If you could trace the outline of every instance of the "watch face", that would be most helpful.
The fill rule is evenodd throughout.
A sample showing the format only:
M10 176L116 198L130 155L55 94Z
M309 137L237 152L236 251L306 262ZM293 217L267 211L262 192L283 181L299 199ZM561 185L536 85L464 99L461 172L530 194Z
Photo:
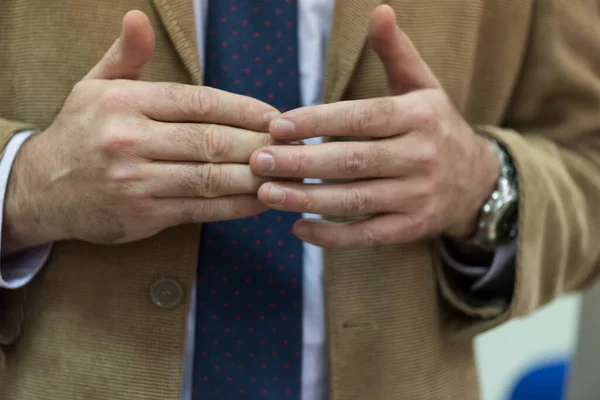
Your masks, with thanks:
M498 238L500 242L505 242L514 238L517 234L518 226L517 227L518 219L518 203L514 202L505 211L498 225Z

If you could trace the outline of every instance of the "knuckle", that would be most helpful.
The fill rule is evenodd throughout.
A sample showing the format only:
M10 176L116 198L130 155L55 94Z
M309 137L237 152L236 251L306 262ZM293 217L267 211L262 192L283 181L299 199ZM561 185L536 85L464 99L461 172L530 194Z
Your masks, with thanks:
M356 106L348 110L344 116L345 120L345 125L351 133L359 133L363 131L372 124L374 117L374 112L372 107L366 107L363 105L357 104Z
M132 103L132 99L133 95L125 89L120 87L112 87L103 91L100 95L98 99L98 107L101 112L112 113L122 112L130 108L130 104Z
M418 165L424 170L428 172L432 172L436 170L439 162L439 150L438 146L436 142L432 140L425 140L420 147L419 150L413 153L413 162Z
M343 208L349 216L353 216L364 215L368 209L369 201L368 197L364 191L357 188L352 188L347 190L342 203Z
M259 148L261 148L271 146L276 144L276 142L271 135L267 134L261 134L259 138Z
M188 120L197 120L207 116L211 113L214 108L217 96L213 95L214 91L210 88L200 86L196 86L178 83L166 83L161 90L161 95L173 102L184 116Z
M373 247L378 245L375 234L374 233L371 229L364 228L360 230L359 235L359 242L362 247Z
M393 98L389 97L384 97L382 98L378 98L374 100L371 106L372 112L378 122L382 124L387 124L391 120L395 113L395 103Z
M211 221L215 214L215 208L213 202L207 201L202 201L198 202L194 202L189 204L191 205L184 210L184 217L188 221L196 223L201 222Z
M442 131L442 126L437 116L432 116L434 117L429 118L425 121L422 129L426 132L433 135L439 135Z
M183 84L179 83L174 83L170 82L166 83L159 88L160 94L162 97L168 100L173 103L177 104L185 101L188 98L185 96L188 85ZM189 106L189 104L183 103L185 104Z
M225 161L229 159L234 147L234 142L232 137L226 134L220 126L209 124L211 125L204 125L201 136L202 152L206 156L206 161L211 162Z
M419 188L418 196L416 196L422 200L420 201L427 202L431 200L437 193L438 187L437 183L435 179L427 179L422 182Z
M414 118L419 122L420 130L427 132L436 132L439 128L439 123L436 112L432 104L428 102L424 102L415 112Z
M347 150L344 155L341 161L340 169L344 172L355 173L359 172L363 166L364 158L362 153L357 151Z
M243 101L241 107L239 107L239 122L241 126L248 126L250 121L256 120L257 110L256 104L256 100L249 97Z
M307 132L314 132L315 136L326 136L326 134L328 123L328 117L327 113L322 110L318 108L309 108L311 107L305 109L305 116L302 121L302 125Z
M371 150L363 151L356 149L351 148L348 146L344 149L344 153L338 162L338 170L341 175L355 176L359 175L369 167L370 159L369 154Z
M310 162L310 158L308 155L301 153L297 153L291 156L292 161L293 159L291 171L293 176L298 177L302 177L308 169Z
M387 124L393 117L395 110L394 100L389 97L375 99L366 103L357 103L355 107L351 108L346 115L346 125L351 132L361 132L376 124L379 126Z
M206 163L208 164L203 164L198 167L198 177L199 183L202 193L204 197L214 197L218 196L218 195L223 183L223 175L221 166L216 164Z
M304 210L310 212L314 210L314 201L313 197L309 194L308 193L304 193L299 200L300 207Z
M129 183L135 180L134 175L129 167L118 165L112 167L107 169L106 174L107 179L109 182L118 184L125 183Z
M145 197L146 190L143 183L144 179L138 172L136 167L133 165L114 165L106 170L106 174L105 178L115 194L129 198Z
M206 117L212 114L219 106L219 97L216 91L206 87L196 86L192 90L189 102L190 114L202 117Z
M138 140L135 136L125 133L126 129L123 129L122 124L110 120L104 128L102 132L99 136L99 146L102 153L109 156L116 156L127 152L137 146Z

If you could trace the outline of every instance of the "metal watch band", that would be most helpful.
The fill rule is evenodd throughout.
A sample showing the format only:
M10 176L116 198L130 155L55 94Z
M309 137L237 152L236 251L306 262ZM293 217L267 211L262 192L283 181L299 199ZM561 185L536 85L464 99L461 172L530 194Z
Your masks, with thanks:
M498 245L506 242L516 237L518 226L518 189L517 174L509 154L494 140L490 140L490 145L498 157L500 164L500 175L497 182L496 187L482 208L480 215L476 233L467 243L484 249L492 252Z

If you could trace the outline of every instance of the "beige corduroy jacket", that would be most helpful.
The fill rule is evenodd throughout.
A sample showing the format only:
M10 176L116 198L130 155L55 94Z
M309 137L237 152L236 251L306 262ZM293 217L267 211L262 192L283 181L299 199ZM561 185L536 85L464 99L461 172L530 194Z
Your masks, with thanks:
M427 243L325 253L325 280L330 400L475 400L479 398L472 343L474 335L516 316L523 316L565 291L583 287L594 280L600 268L600 0L388 0L397 13L399 24L410 36L467 120L505 145L514 157L520 181L520 227L514 296L508 307L493 303L476 305L454 288L438 267L438 258ZM178 280L188 300L195 274L200 226L176 227L148 240L120 246L101 246L78 242L58 243L43 271L22 290L0 291L0 400L180 400L188 301L171 310L158 308L151 300L150 287L163 276ZM74 84L97 62L119 34L122 16L133 7L148 13L157 31L157 51L144 74L144 79L201 84L191 0L108 0L100 1L0 0L0 143L3 147L16 131L31 127L43 129L51 123ZM369 12L382 0L337 0L326 71L325 94L326 102L386 95L386 79L378 58L365 44Z

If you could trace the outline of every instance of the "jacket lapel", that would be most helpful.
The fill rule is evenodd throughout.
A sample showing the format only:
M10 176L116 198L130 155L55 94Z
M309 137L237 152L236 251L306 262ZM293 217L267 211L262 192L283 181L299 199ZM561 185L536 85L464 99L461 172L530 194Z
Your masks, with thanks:
M337 0L335 5L325 76L324 98L327 103L340 100L352 74L355 66L366 43L369 17L374 8L383 2L383 0Z
M154 5L171 40L177 52L189 74L191 75L193 83L197 84L201 84L202 76L199 64L196 35L196 30L193 4L193 0L153 0Z

